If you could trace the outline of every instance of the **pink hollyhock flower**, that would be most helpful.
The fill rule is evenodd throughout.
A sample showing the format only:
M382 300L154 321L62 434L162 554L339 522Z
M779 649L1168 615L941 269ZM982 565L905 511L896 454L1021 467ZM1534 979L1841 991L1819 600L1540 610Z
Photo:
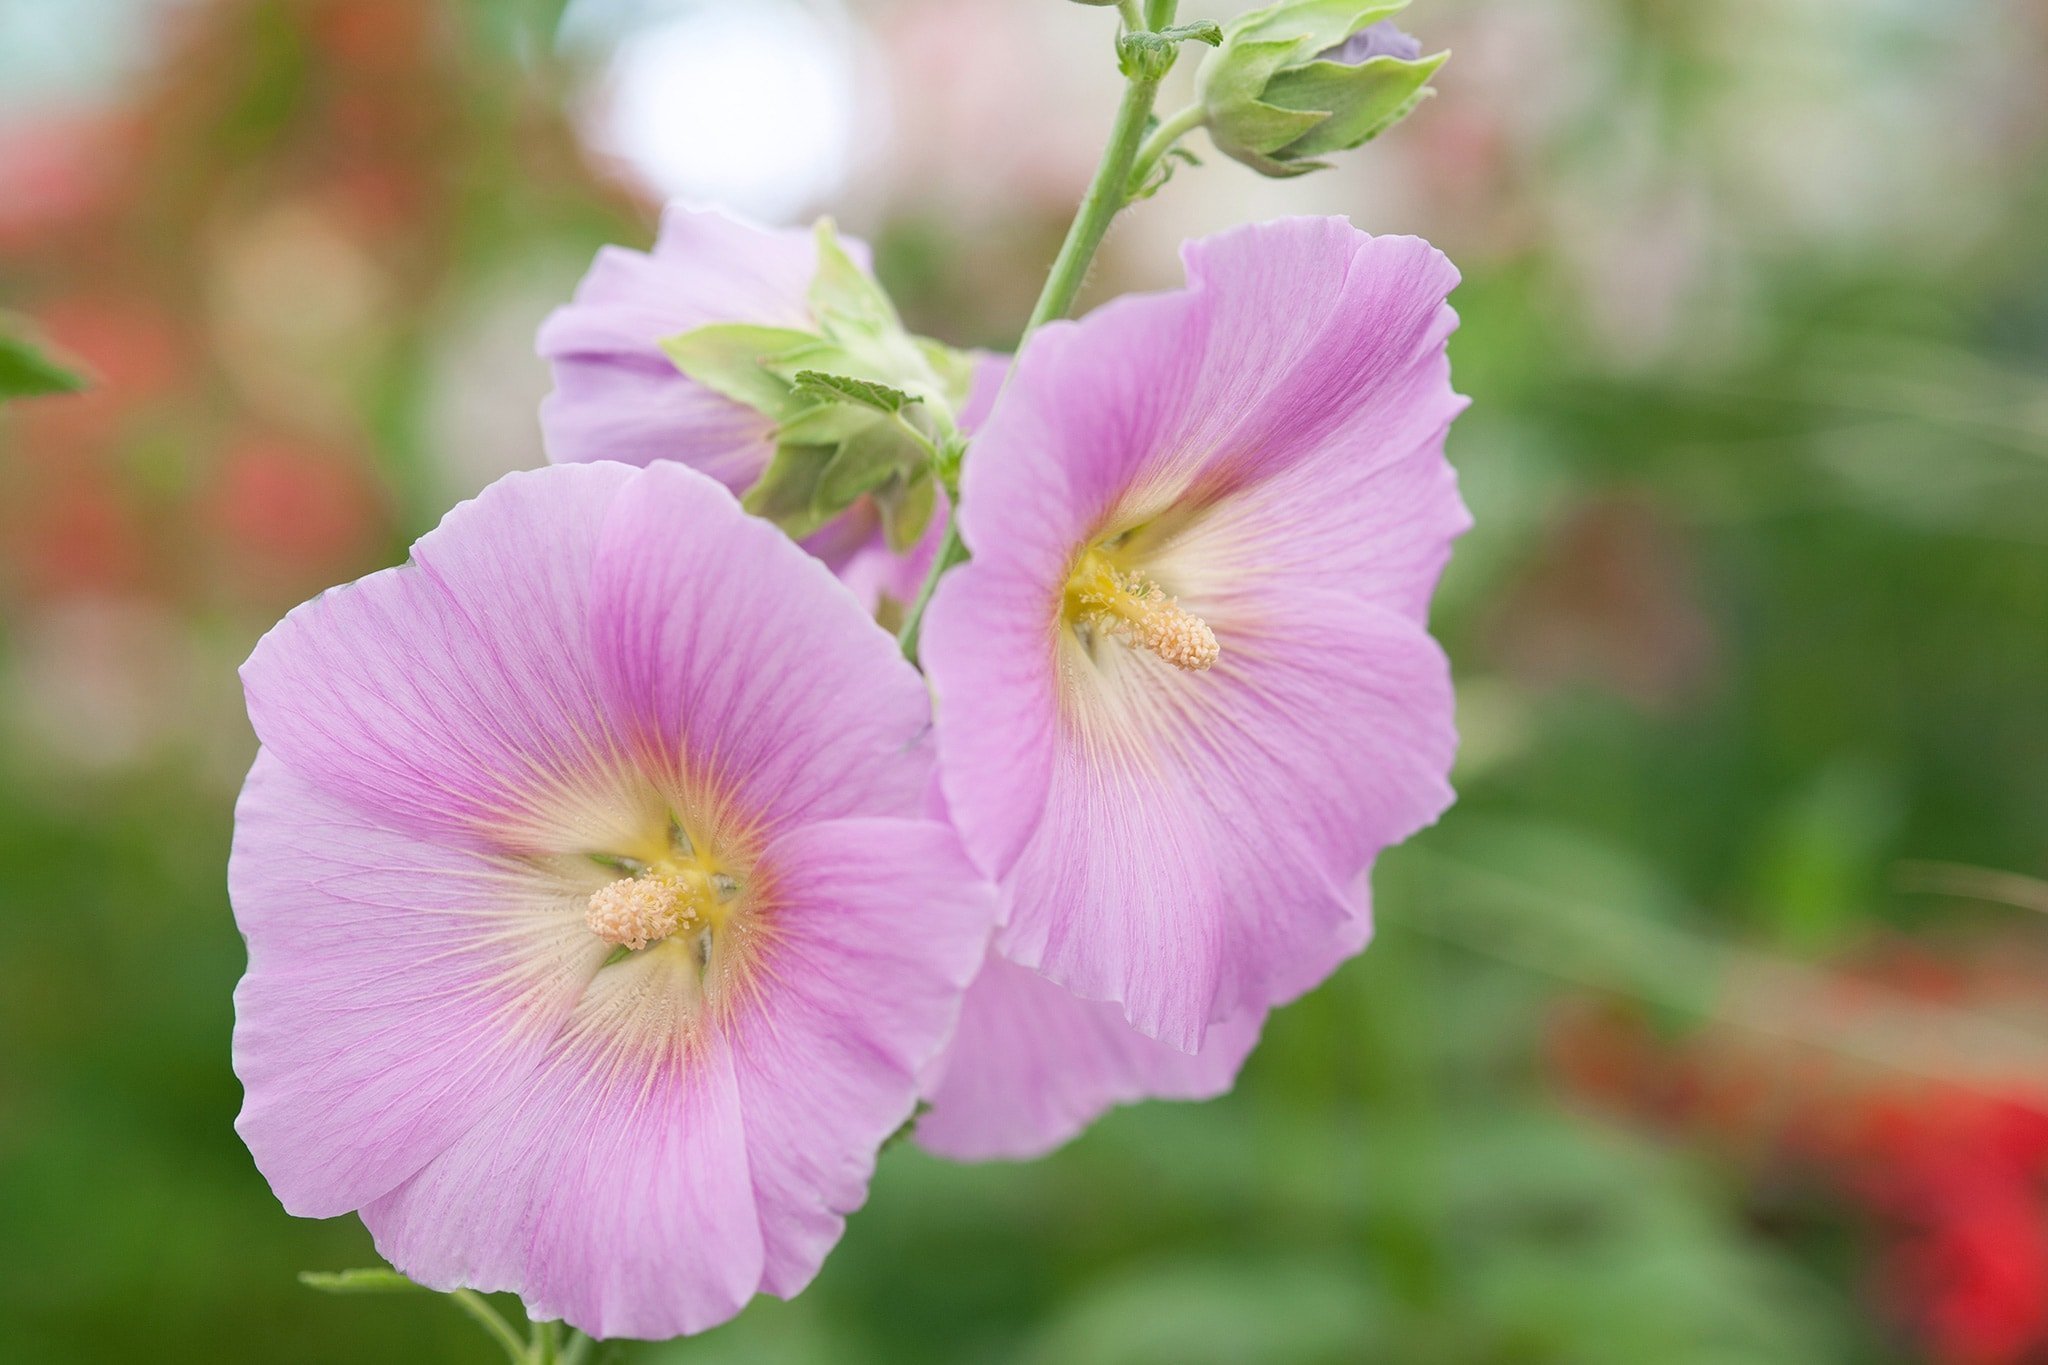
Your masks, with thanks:
M1089 999L1115 1002L1139 1030L1185 1052L1199 1049L1209 1023L1268 1008L1311 987L1368 938L1369 919L1349 889L1379 851L1432 822L1453 799L1446 778L1455 745L1448 666L1425 628L1427 605L1452 541L1468 524L1442 444L1462 401L1448 384L1451 265L1419 239L1367 236L1340 219L1294 219L1232 231L1186 247L1187 289L1114 301L1079 323L1055 323L1034 336L965 467L961 527L973 560L943 580L925 625L923 659L937 696L941 779L947 804L971 856L1004 886L1007 919L996 940L1002 954Z
M743 323L808 331L817 325L807 298L820 264L817 236L811 229L764 229L715 210L673 204L666 210L651 254L612 246L601 249L570 303L554 311L539 330L536 347L552 367L556 386L539 411L548 455L556 463L608 460L640 465L668 459L696 467L740 495L762 476L775 450L775 420L684 376L660 346L661 340L712 324ZM922 541L905 555L888 550L877 510L866 498L802 543L839 572L873 608L882 597L910 600L944 536L944 507L934 516ZM991 406L1008 364L1005 358L977 356L972 391L958 418L969 432ZM839 241L864 272L870 267L869 249L856 238Z
M706 477L680 466L595 463L511 475L450 514L404 565L302 605L260 643L244 670L251 719L264 745L239 804L229 887L251 961L238 992L233 1062L247 1093L237 1127L286 1208L313 1217L358 1210L391 1263L427 1285L517 1291L533 1311L600 1335L667 1337L723 1322L759 1290L787 1297L806 1285L864 1194L878 1145L912 1113L918 1077L953 1027L963 990L980 965L995 907L946 825L920 816L931 783L925 686L841 583Z

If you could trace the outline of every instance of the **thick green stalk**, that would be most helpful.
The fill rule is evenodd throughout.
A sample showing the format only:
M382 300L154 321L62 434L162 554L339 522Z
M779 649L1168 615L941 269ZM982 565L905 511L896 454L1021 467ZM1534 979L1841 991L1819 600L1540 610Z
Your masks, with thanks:
M1049 274L1018 345L1019 355L1032 332L1044 323L1069 312L1114 216L1128 204L1131 175L1155 102L1161 75L1133 75L1128 79L1107 146ZM941 576L968 557L958 529L957 512L949 512L947 531L941 547L898 636L905 657L916 663L923 616ZM1146 20L1155 31L1172 23L1177 0L1152 0L1146 7Z

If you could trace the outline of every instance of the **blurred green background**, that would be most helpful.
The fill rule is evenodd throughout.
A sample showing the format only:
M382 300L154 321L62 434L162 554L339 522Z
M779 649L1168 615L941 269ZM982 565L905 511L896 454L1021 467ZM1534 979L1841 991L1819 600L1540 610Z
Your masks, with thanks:
M1174 283L1181 237L1281 212L1348 212L1363 228L1429 235L1464 268L1456 377L1475 403L1450 445L1478 521L1453 562L1436 618L1460 674L1461 802L1439 827L1382 860L1376 946L1274 1022L1231 1097L1120 1111L1051 1159L1027 1166L954 1167L899 1146L813 1289L691 1342L614 1349L626 1361L1693 1365L2048 1362L2048 110L2048 5L2041 0L1418 0L1407 26L1455 53L1431 105L1333 173L1269 183L1224 160L1184 173L1111 235L1090 295ZM0 0L0 305L27 314L97 377L93 392L0 409L0 1357L52 1361L489 1361L495 1348L443 1300L321 1297L293 1275L372 1261L361 1226L285 1216L234 1138L230 994L243 959L222 886L233 796L253 750L232 672L258 634L296 600L401 557L410 538L501 471L541 462L532 330L605 240L644 245L665 194L720 199L779 222L827 210L877 244L880 271L919 328L961 344L1013 340L1094 158L1117 94L1108 12L1044 0L397 0Z

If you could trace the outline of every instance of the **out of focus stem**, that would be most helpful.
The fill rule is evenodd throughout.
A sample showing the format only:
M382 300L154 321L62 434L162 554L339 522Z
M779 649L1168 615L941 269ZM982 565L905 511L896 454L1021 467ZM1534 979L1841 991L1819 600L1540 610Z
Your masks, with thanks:
M474 1290L456 1289L448 1296L477 1322L504 1348L514 1365L521 1365L529 1359L527 1345L487 1300Z
M594 1342L580 1330L570 1328L565 1331L565 1325L557 1321L543 1320L532 1323L532 1338L518 1359L528 1365L583 1365Z
M1045 322L1065 316L1072 307L1096 253L1115 215L1128 205L1133 167L1145 138L1163 72L1129 75L1108 143L1018 343L1018 356L1032 333ZM916 663L924 613L942 575L969 557L960 534L957 508L949 509L946 535L898 636L904 657ZM1172 24L1178 0L1147 0L1142 17L1147 28L1156 31ZM1134 0L1119 5L1128 27L1137 7Z

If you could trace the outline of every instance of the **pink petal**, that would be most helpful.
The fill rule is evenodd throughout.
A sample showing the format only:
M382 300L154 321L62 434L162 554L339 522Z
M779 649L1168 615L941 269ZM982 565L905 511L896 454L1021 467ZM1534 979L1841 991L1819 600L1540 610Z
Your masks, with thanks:
M956 1160L1031 1159L1062 1145L1111 1107L1148 1098L1205 1100L1227 1092L1258 1038L1264 1014L1249 1013L1211 1027L1200 1054L1192 1056L1145 1037L1128 1025L1115 1005L1080 999L1039 975L991 954L969 992L939 1080L927 1095L932 1109L917 1121L918 1145Z
M1108 520L1192 494L1210 503L1312 456L1340 453L1352 480L1411 453L1441 431L1465 404L1450 389L1441 353L1457 318L1444 300L1458 276L1445 258L1418 238L1368 236L1335 218L1286 220L1237 229L1185 247L1188 289L1120 298L1078 322L1053 323L1035 333L964 470L963 531L974 554L1038 567L1048 554L1061 559ZM1020 491L1036 505L1022 526L1014 525Z
M763 858L772 869L776 900L771 937L762 947L761 972L771 982L730 1023L753 1172L768 1248L765 1289L786 1298L805 1287L840 1234L845 1214L863 1203L878 1145L910 1117L918 1092L917 1077L944 1045L984 951L994 914L994 892L970 868L950 828L925 821L850 820L811 826L778 840Z
M715 1029L678 1027L688 1008L689 974L668 958L666 944L604 969L535 1074L514 1094L411 1180L361 1210L379 1251L401 1272L432 1287L516 1291L536 1318L561 1318L593 1336L663 1338L700 1331L732 1317L756 1290L763 1270L763 1239L747 1154L746 1129L730 1045Z
M639 473L606 526L594 577L590 627L606 709L636 736L644 764L716 787L748 817L776 827L850 815L916 814L932 760L919 740L930 720L924 683L840 582L768 523L741 514L726 490L683 466L663 462Z
M634 471L623 465L588 465L511 474L455 510L414 546L412 563L336 588L294 610L261 640L242 670L251 721L261 741L286 766L324 791L415 833L501 847L523 847L616 801L617 747L597 700L586 636L591 565L601 521Z
M379 825L315 790L266 751L259 756L238 806L228 885L239 925L249 944L250 968L237 989L233 1063L247 1093L236 1127L285 1207L301 1216L335 1216L385 1192L444 1150L529 1074L606 951L581 925L582 898L590 892L526 862L429 844Z
M1455 747L1448 672L1440 651L1417 625L1387 610L1305 594L1240 618L1219 612L1212 618L1224 655L1209 674L1185 675L1148 656L1112 648L1099 671L1075 645L1063 659L1070 721L1059 729L1053 779L1036 832L1010 871L1015 887L1011 919L997 938L1002 952L1088 998L1119 1001L1138 1029L1186 1051L1200 1048L1205 1023L1264 1008L1293 993L1282 988L1309 964L1319 977L1347 955L1335 936L1352 916L1343 887L1376 851L1431 823L1452 799L1445 776ZM948 723L992 725L1009 697L948 700Z

